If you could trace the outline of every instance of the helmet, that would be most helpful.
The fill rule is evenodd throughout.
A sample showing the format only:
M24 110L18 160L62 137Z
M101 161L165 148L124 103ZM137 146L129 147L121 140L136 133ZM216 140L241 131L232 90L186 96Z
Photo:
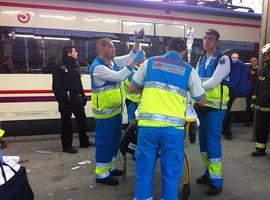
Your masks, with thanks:
M266 46L265 44L261 50L262 54L264 54L270 52L270 43L267 43Z

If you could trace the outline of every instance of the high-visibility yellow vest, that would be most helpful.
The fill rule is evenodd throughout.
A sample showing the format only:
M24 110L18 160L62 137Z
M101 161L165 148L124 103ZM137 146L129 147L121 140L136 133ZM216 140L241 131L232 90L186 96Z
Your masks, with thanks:
M91 103L93 112L96 119L104 119L112 117L122 112L122 96L121 91L120 84L118 83L107 81L103 84L103 86L96 87L96 86L93 80L93 74L95 67L102 64L103 65L107 66L107 64L98 57L96 57L91 66L90 71L92 92L91 97ZM114 63L114 67L116 71L118 67L118 66Z
M129 78L128 78L122 83L125 93L125 97L130 100L136 103L138 103L139 102L141 98L141 94L131 93L129 87L130 89L131 82Z
M218 109L226 110L227 108L227 104L229 100L229 87L220 83L215 88L210 90L206 90L205 94L206 98L206 102L205 106L206 106ZM222 56L223 55L220 51L216 51L207 67L205 66L206 62L206 56L205 54L199 62L199 68L198 73L202 81L205 81L212 77L213 73L214 73L219 62L219 60Z
M162 56L155 57L148 59L148 63L144 87L141 100L141 105L139 119L139 126L164 127L178 127L183 128L185 124L185 117L187 98L188 84L189 78L192 68L189 64L183 61L177 53L172 51L168 51L167 53Z
M229 90L228 86L227 86L220 84L219 85L214 88L215 89L210 90L206 90L205 93L206 98L206 102L205 106L206 106L219 109L226 110L227 108L227 104L229 100ZM223 88L223 89L221 88L222 86Z

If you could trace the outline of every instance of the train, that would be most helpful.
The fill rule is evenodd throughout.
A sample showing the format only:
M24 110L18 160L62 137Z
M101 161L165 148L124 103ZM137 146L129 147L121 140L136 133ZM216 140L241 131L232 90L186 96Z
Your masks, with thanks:
M64 45L73 45L79 53L79 61L82 71L82 80L85 92L89 100L85 108L89 124L89 131L93 131L94 121L90 103L91 99L91 84L87 66L96 55L95 44L98 39L104 37L111 38L116 47L118 56L128 53L134 43L134 31L144 28L146 37L141 46L145 50L147 57L164 53L166 44L170 37L186 37L187 28L194 28L194 41L191 56L191 64L195 65L197 60L203 53L202 38L206 29L211 28L218 30L221 35L221 47L224 51L228 49L238 51L242 60L248 61L249 57L258 55L261 26L261 15L254 13L243 13L234 11L178 4L173 2L125 1L95 0L91 1L81 0L77 1L65 0L48 0L44 2L32 0L7 0L0 2L0 56L1 60L6 56L11 56L16 68L16 73L8 74L0 74L0 128L5 129L8 135L27 135L55 133L59 132L60 117L57 103L52 92L52 78L51 71L61 57L61 50ZM238 114L245 110L245 100L241 98L233 104L233 111ZM126 115L124 110L124 125L126 122Z

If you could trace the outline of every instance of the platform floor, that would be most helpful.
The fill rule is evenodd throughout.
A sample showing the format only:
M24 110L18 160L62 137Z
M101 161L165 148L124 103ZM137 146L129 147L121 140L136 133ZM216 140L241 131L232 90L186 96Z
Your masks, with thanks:
M34 136L16 137L4 138L8 143L8 148L3 151L4 155L16 155L20 156L22 160L26 161L24 164L27 169L29 180L34 191L36 200L129 200L133 199L134 185L134 161L128 160L128 170L127 179L125 182L120 178L120 184L117 186L106 186L95 183L95 173L94 175L95 161L94 156L96 148L80 149L78 154L66 154L61 151L60 140L60 135L44 135L42 136ZM205 193L207 187L195 184L195 179L201 175L203 171L202 163L200 157L198 145L198 141L192 145L187 145L186 148L190 155L192 171L192 179L190 200L204 200L209 199L216 200L266 200L270 199L270 152L267 156L259 158L254 158L249 155L254 148L254 142L252 142L252 127L242 127L239 123L233 126L234 139L230 141L223 139L223 160L224 188L222 193L216 197L208 197ZM160 188L161 188L159 164L157 166L155 180L155 194L154 199L160 199ZM76 169L78 162L88 160L88 164L82 165ZM78 139L76 136L74 140L74 145L78 147ZM119 168L123 160L119 157ZM179 188L179 198L180 197L182 188ZM186 179L183 175L182 180ZM90 139L93 141L93 135Z

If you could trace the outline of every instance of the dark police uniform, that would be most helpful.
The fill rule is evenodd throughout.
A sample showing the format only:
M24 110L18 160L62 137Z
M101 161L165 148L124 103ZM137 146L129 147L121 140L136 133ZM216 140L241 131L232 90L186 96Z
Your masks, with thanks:
M80 147L87 147L91 145L86 134L87 129L86 116L84 108L87 102L86 97L84 93L80 75L79 70L79 66L77 63L76 59L69 56L63 56L62 63L57 66L53 71L53 83L52 87L57 101L59 105L59 111L61 114L61 136L62 146L64 151L72 148L72 142L73 138L72 133L72 128L71 117L73 113L77 121L78 131L79 135Z
M256 143L256 151L252 153L252 156L260 156L265 155L266 146L268 138L270 121L270 60L264 62L264 66L260 69L259 69L256 83L255 88L255 92L253 96L252 97L252 106L256 111L255 125Z

